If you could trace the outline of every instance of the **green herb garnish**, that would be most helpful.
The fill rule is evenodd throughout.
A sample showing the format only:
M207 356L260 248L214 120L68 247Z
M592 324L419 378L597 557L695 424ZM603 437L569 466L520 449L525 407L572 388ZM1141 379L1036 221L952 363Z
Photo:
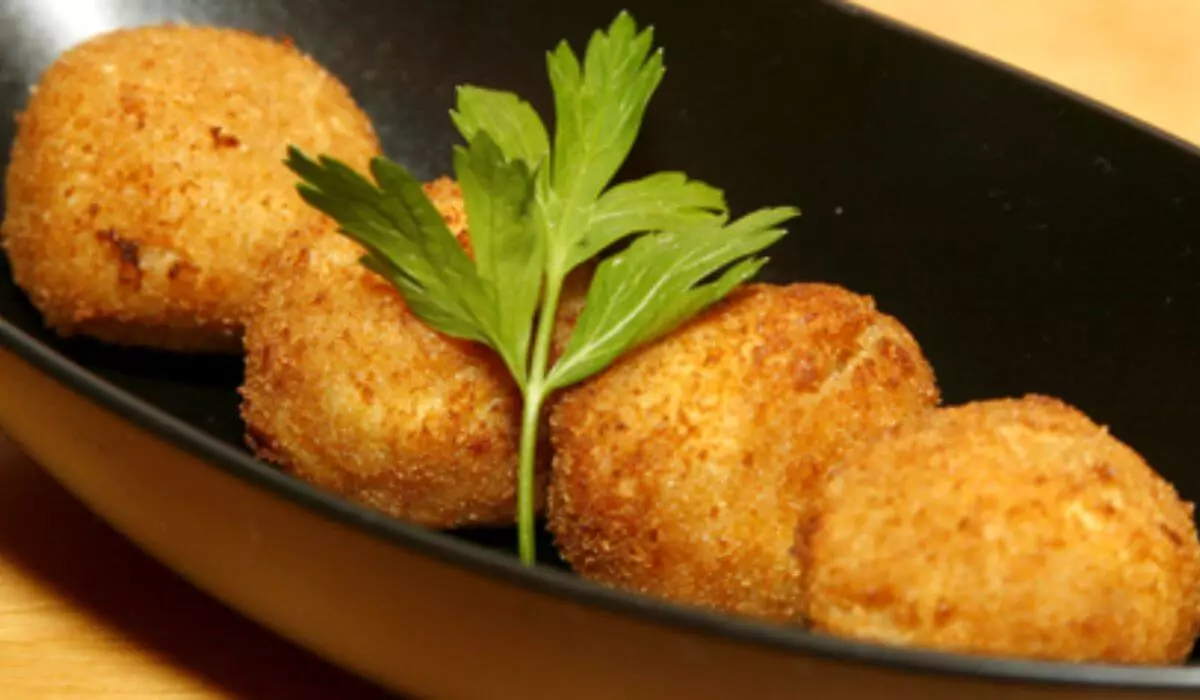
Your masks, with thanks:
M342 232L366 248L363 264L395 285L414 314L446 335L484 343L497 351L521 389L524 401L518 475L519 550L523 563L534 563L534 468L539 420L547 396L603 370L624 352L665 334L751 278L767 260L755 256L786 233L779 226L799 213L790 207L764 209L729 223L723 191L671 171L608 187L636 139L649 100L663 77L662 52L652 50L652 28L639 31L631 15L622 11L607 30L592 34L582 63L564 40L548 56L548 71L554 94L555 128L553 143L535 109L512 93L471 86L460 86L451 118L467 144L453 148L454 173L463 190L474 260L463 251L422 189L421 183L398 164L380 156L371 162L372 181L330 157L312 160L293 147L286 164L303 179L298 188L305 201L335 219ZM633 243L599 263L585 299L585 305L563 355L550 367L550 344L561 289L568 272L634 234Z

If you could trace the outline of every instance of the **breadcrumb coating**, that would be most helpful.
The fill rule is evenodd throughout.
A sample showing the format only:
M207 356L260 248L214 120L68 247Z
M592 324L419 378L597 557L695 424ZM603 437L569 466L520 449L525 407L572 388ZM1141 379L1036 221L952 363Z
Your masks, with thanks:
M896 320L877 311L871 299L825 284L765 285L746 285L666 337L628 355L591 380L565 392L551 414L551 438L555 453L548 506L549 522L561 554L580 575L614 586L682 603L775 620L799 620L799 565L793 552L794 532L815 480L851 446L936 405L938 396L933 373L914 340Z
M118 30L95 37L65 52L41 78L18 122L6 183L6 216L0 231L15 277L49 325L65 336L84 334L112 343L191 351L238 351L244 310L255 290L259 268L292 230L310 228L321 215L305 205L293 189L297 178L281 163L291 143L311 153L329 153L361 169L380 151L374 129L341 82L289 43L223 28L163 25Z
M442 335L411 314L392 284L359 264L363 249L349 238L320 230L295 239L268 267L258 304L248 320L246 338L247 359L242 411L251 445L260 457L283 466L304 479L411 522L433 527L512 523L514 519L521 396L497 354L482 345ZM453 181L443 178L425 186L426 191L462 244L467 245L466 217L460 190Z
M1191 507L1139 455L1075 409L1055 399L1031 396L940 409L861 450L831 471L823 490L820 515L801 528L799 552L805 577L806 615L816 629L866 640L996 656L1123 663L1172 663L1187 658L1196 635L1200 553Z

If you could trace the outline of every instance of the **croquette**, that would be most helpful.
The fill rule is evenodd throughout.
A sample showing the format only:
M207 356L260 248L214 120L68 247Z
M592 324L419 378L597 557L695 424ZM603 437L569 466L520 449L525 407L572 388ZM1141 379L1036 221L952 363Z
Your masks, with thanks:
M260 457L284 466L300 477L411 522L436 527L513 522L517 455L521 395L498 356L481 345L439 334L411 313L392 284L359 264L363 249L347 237L324 234L300 236L269 264L257 305L247 320L243 414L251 445ZM454 183L443 178L424 188L454 234L467 245L462 194Z
M372 124L341 82L286 40L276 40L237 30L190 26L159 25L119 30L97 36L65 52L42 76L18 122L6 179L6 215L0 230L14 276L48 324L64 336L87 335L112 343L189 351L237 351L240 345L243 312L254 292L258 270L292 230L312 228L320 214L304 204L295 191L295 177L282 163L289 143L312 153L328 153L362 169L380 149Z
M685 604L778 621L799 620L800 570L793 550L794 534L814 481L851 446L935 406L939 400L934 375L916 342L900 323L876 309L872 299L827 284L749 284L666 336L629 354L592 379L565 391L556 401L549 420L554 456L547 508L549 524L561 554L578 574L611 586Z
M865 640L995 656L1140 664L1176 662L1187 658L1196 634L1200 555L1192 509L1138 454L1075 409L1053 398L1033 397L984 401L936 411L851 455L827 474L818 517L799 530L806 616L815 629Z
M299 477L410 522L436 528L513 523L515 515L521 394L501 360L489 347L440 334L411 313L394 286L359 263L363 249L342 235L299 236L268 264L263 288L247 324L243 414L250 444L259 456L284 467ZM466 216L459 186L446 177L425 185L426 192L464 248L470 250ZM540 511L545 471L543 461L537 484Z

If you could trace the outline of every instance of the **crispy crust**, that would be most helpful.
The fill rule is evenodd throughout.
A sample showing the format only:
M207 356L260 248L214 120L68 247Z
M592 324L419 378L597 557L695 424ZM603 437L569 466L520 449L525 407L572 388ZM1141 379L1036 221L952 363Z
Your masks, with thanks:
M403 519L432 527L513 523L521 394L497 356L485 347L436 333L407 310L400 295L389 283L357 263L363 249L345 237L320 229L294 239L268 266L262 293L246 327L247 359L242 411L251 445L259 456L283 466L302 478ZM459 187L445 177L424 188L462 244L467 245L466 219Z
M1056 400L1035 396L1017 400L994 400L939 410L866 448L832 471L824 488L821 515L802 530L807 615L817 629L864 639L991 655L1129 663L1173 662L1187 657L1196 634L1200 554L1191 507L1134 452L1076 410Z
M934 376L916 343L897 321L876 311L870 299L830 285L800 284L783 287L758 284L743 288L669 336L627 356L605 372L564 394L550 417L555 456L549 503L550 524L563 557L582 575L618 587L684 603L777 620L797 620L799 571L792 549L795 529L813 480L848 447L937 404Z
M313 153L332 153L361 169L380 149L371 124L339 81L289 44L235 30L171 25L125 29L98 36L64 53L43 76L19 122L6 182L6 217L0 232L18 284L27 291L48 324L64 335L87 334L114 343L184 350L237 351L244 307L252 295L260 265L292 229L311 227L320 215L303 204L294 191L295 177L280 163L289 143Z

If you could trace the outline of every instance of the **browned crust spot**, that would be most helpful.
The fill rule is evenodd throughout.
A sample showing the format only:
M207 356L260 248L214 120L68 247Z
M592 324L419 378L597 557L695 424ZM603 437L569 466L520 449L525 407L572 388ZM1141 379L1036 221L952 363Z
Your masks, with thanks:
M139 247L137 242L120 237L114 228L107 228L95 232L96 238L110 248L115 254L118 265L118 279L121 285L130 287L135 291L140 290L142 281L142 273L139 263Z
M239 146L241 142L236 135L227 132L220 126L211 126L209 132L213 141L214 148L220 149L225 148L235 148Z

